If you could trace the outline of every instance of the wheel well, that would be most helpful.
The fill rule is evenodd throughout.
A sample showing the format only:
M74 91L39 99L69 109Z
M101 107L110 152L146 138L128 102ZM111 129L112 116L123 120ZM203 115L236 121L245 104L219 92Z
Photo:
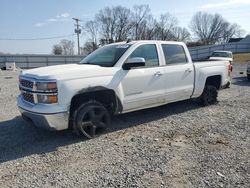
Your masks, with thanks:
M220 89L221 85L221 76L219 75L215 75L217 76L212 76L207 78L206 80L206 84L204 85L210 85L214 86L218 89Z
M92 100L99 102L105 106L110 113L111 114L113 114L117 112L121 112L122 110L122 105L119 99L115 93L112 89L108 89L103 87L93 87L95 88L91 88L83 89L80 91L72 98L70 108L70 118L71 122L73 119L72 114L73 116L73 113L79 106L85 102Z

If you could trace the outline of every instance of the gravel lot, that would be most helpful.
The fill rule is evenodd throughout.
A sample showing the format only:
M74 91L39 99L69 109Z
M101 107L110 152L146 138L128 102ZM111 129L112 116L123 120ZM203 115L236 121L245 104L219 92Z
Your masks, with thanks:
M239 66L235 68L233 83L230 89L220 91L218 104L207 107L201 107L193 101L184 101L155 108L117 116L113 118L112 127L104 134L92 140L80 139L69 131L51 132L40 130L22 120L16 106L16 98L18 94L18 72L0 71L0 187L137 187L250 187L250 84L243 75L237 74L245 67Z

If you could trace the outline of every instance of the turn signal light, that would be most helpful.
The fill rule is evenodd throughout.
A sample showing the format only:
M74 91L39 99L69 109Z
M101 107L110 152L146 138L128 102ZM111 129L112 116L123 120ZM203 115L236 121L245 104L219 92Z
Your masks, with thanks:
M47 84L47 88L50 90L57 89L57 84L53 82L54 83L49 83Z

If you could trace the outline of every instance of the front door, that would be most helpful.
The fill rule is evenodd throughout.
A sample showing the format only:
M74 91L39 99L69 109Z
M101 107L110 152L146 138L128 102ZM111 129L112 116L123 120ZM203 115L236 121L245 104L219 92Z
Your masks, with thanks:
M126 74L121 83L123 89L124 95L124 102L123 106L125 111L127 111L153 106L164 101L164 94L165 90L164 85L164 73L165 75L164 68L159 66L159 61L157 49L155 44L143 44L135 49L128 58L141 57L145 59L145 67L139 67L129 70Z

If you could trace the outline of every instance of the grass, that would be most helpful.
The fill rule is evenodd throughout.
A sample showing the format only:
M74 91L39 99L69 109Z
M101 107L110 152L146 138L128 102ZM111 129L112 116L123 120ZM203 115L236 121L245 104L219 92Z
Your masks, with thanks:
M244 53L240 54L236 54L232 55L234 56L234 62L238 63L243 64L249 61L250 61L250 53Z

